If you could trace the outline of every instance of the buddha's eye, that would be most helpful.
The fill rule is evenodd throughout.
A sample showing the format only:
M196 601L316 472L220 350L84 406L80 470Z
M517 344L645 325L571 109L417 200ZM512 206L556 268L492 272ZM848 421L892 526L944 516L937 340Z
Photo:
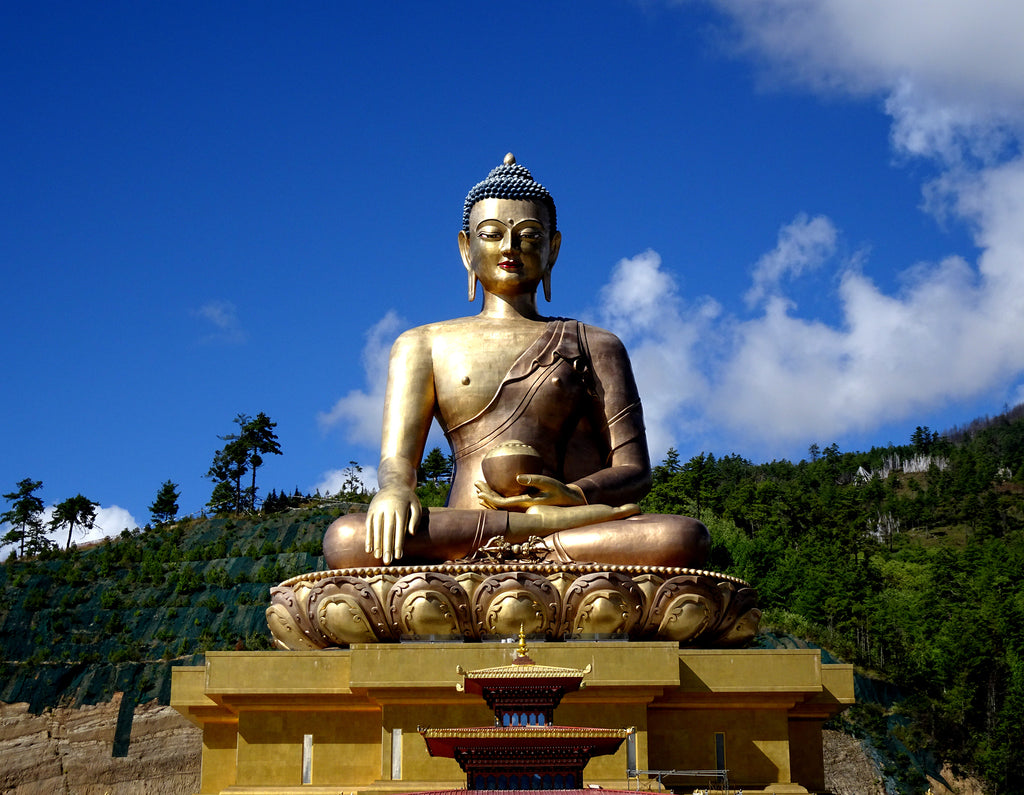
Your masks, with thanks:
M495 227L483 227L477 231L477 237L486 240L500 240L503 236L503 231Z

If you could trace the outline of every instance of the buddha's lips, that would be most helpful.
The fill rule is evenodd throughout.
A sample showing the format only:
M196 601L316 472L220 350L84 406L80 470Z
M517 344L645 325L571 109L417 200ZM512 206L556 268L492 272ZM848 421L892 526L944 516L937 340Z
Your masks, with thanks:
M516 270L522 267L521 263L510 261L503 261L499 263L499 268L506 270Z

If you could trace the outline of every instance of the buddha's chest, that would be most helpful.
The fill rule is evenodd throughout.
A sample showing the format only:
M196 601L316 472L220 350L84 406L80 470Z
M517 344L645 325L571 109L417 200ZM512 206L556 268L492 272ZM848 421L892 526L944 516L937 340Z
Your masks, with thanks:
M536 328L491 332L481 328L472 334L458 335L434 342L434 384L438 410L446 427L452 427L468 420L482 412L495 397L510 369L536 340L538 333ZM536 376L550 379L556 387L564 380L557 367ZM513 392L519 388L515 383L504 388ZM502 397L514 401L518 398L513 394Z

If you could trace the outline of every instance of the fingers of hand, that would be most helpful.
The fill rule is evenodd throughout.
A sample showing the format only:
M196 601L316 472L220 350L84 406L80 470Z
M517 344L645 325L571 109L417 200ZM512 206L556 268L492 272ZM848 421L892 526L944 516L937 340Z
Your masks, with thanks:
M404 549L404 536L407 531L412 532L421 512L418 505L405 504L396 506L390 505L373 511L368 518L365 550L387 565L394 559L402 556Z

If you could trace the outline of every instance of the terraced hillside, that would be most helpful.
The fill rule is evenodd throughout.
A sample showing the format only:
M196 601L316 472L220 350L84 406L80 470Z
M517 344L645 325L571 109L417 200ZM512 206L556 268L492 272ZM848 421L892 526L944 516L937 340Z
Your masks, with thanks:
M0 569L0 703L27 702L32 713L51 706L77 706L109 701L115 692L123 692L125 703L168 702L172 666L197 664L208 649L270 649L270 639L264 616L271 587L289 576L323 567L320 548L323 531L336 515L363 507L341 503L246 519L216 518L189 519L164 526L123 532L120 536L86 549L73 549L40 559L7 562Z

